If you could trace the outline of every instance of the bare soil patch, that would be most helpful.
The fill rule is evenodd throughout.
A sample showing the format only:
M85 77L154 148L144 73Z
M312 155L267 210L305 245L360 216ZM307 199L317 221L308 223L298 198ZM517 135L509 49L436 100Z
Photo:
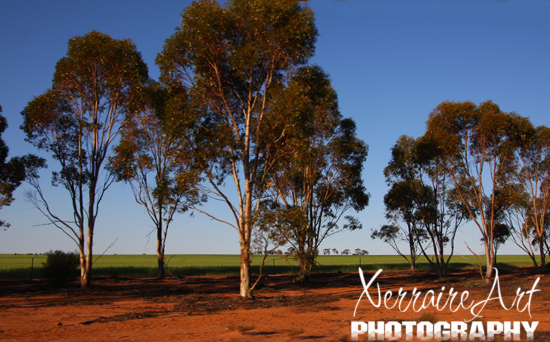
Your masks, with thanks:
M81 290L76 282L66 289L52 289L43 281L0 281L0 341L236 341L349 341L351 321L420 321L424 320L447 321L467 320L471 318L469 310L461 309L453 313L447 308L439 311L432 308L415 312L410 309L406 312L374 306L364 298L360 301L355 318L354 311L363 289L358 273L345 274L313 274L309 283L295 284L292 276L270 276L263 280L262 287L255 292L255 300L245 300L238 297L238 277L228 276L192 277L159 281L149 278L116 278L96 279L91 289ZM500 287L504 303L509 306L514 301L518 287L527 292L539 276L540 280L536 288L542 290L533 294L530 309L532 318L527 311L520 312L515 308L504 310L497 299L488 303L478 321L540 321L535 333L535 341L550 341L550 293L548 289L548 275L539 275L526 268L500 270ZM446 279L439 279L429 272L384 271L377 278L382 293L390 290L396 293L401 288L409 292L415 287L425 293L430 290L447 294L449 289L454 288L455 292L469 291L470 298L478 302L487 298L493 284L484 284L476 273L467 270L455 273ZM367 272L365 276L367 283L375 272ZM528 303L526 295L522 300L521 309Z

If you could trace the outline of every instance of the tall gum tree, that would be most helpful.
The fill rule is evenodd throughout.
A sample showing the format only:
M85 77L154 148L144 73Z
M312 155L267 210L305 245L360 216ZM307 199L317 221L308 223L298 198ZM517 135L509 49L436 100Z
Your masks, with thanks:
M114 155L109 158L109 169L116 174L117 180L129 183L137 203L143 206L155 227L154 231L157 239L157 279L163 279L165 275L165 250L169 227L176 212L186 212L189 207L199 204L199 196L196 187L198 180L198 175L192 167L191 163L173 163L176 157L182 154L179 149L178 138L173 132L180 132L180 122L177 117L172 117L175 111L166 110L171 95L168 90L155 83L146 87L139 101L143 103L135 115L127 117L122 126L121 138L114 150Z
M527 118L517 119L516 130L516 142L518 147L512 162L512 171L508 180L506 189L510 195L509 198L513 201L508 206L511 216L515 217L517 225L516 230L517 237L523 245L519 244L532 258L535 265L537 264L531 244L531 239L538 243L541 272L546 272L546 250L545 245L548 235L548 229L550 202L550 129L545 126L534 127Z
M424 202L428 195L424 185L419 177L415 161L415 139L407 136L401 136L391 150L391 159L383 171L390 188L384 198L386 217L392 223L383 226L378 230L372 230L371 239L379 239L387 243L410 264L411 270L415 272L415 265L425 234L422 224L421 208L425 207ZM400 250L397 241L403 240L408 246L409 256Z
M444 167L436 152L435 142L420 138L415 142L415 163L418 170L418 175L422 182L429 190L428 200L424 203L422 213L422 220L430 241L434 258L429 258L424 247L422 251L426 258L437 271L440 277L446 277L448 273L448 266L454 253L454 241L459 228L469 217L465 206L459 197L451 179L445 171Z
M65 188L69 194L73 218L62 218L50 204L36 177L29 181L36 191L27 197L53 225L60 229L75 242L79 250L81 273L81 287L89 287L92 268L93 244L95 226L100 204L107 190L114 180L112 174L103 169L110 147L120 131L120 124L125 117L133 113L133 104L148 77L147 68L135 46L130 40L118 40L97 31L93 31L83 36L75 36L69 40L67 55L57 62L51 89L31 100L22 112L24 122L22 128L26 135L26 139L39 149L50 152L54 160L59 162L60 170L53 172L52 184Z
M273 145L276 140L264 138L266 117L279 114L270 112L270 92L294 68L305 63L313 55L317 32L312 11L295 1L233 0L222 5L212 0L195 1L182 14L181 26L165 43L163 50L156 59L161 71L161 80L171 87L180 87L186 90L196 110L181 114L190 116L186 143L191 146L196 165L201 169L204 180L205 191L211 196L226 203L232 214L234 222L203 211L206 214L233 227L239 233L241 262L240 281L240 296L251 297L250 287L251 237L255 213L259 205L265 179L262 175L274 164ZM228 177L235 184L232 191L222 185Z
M463 203L470 219L480 231L485 248L486 270L483 276L487 282L492 277L495 249L495 228L498 223L498 213L500 202L498 197L500 185L506 182L510 170L509 166L514 154L514 128L517 118L515 114L502 112L498 106L489 100L477 106L471 102L454 102L446 101L437 106L429 116L426 133L424 137L435 144L433 151L441 163L445 173L450 177L458 197Z
M357 219L347 214L352 210L360 211L368 205L369 197L362 179L363 166L368 152L368 146L356 136L356 124L351 118L342 118L338 108L336 91L332 88L329 77L317 66L308 66L300 68L273 102L275 111L285 114L286 121L273 122L270 132L284 132L284 137L280 139L277 147L280 152L278 161L268 174L268 185L266 191L266 198L262 207L267 213L263 218L266 222L259 222L260 226L270 225L273 234L292 246L300 265L299 281L305 281L315 262L319 247L325 238L342 231L360 229L361 225ZM348 223L340 224L342 218L346 219Z
M410 248L418 247L440 277L446 277L449 263L454 251L454 237L466 214L462 210L461 201L456 199L450 178L446 175L437 156L432 142L420 138L416 139L406 136L401 136L392 149L392 157L388 165L384 170L387 182L392 186L384 198L388 217L394 221L404 221L408 227L408 235L413 234L414 242L409 241ZM427 249L431 249L433 257L428 257Z

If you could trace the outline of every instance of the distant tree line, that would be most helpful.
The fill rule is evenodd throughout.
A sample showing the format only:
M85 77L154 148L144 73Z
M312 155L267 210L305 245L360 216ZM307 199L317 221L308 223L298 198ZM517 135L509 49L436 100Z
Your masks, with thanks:
M290 247L284 252L280 249L275 249L269 250L268 255L278 255L295 256L297 252L294 247ZM364 249L356 248L352 254L353 255L367 255L370 253ZM336 249L325 248L323 251L323 255L331 255L331 251L334 255L338 255L338 250ZM261 247L254 249L254 254L262 255L264 252ZM348 255L352 252L348 249L344 249L340 255Z

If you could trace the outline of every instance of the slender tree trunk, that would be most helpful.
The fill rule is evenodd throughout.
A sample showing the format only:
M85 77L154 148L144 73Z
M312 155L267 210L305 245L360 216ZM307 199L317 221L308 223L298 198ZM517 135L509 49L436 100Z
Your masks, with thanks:
M310 254L312 252L306 252L305 248L303 248L302 251L299 251L300 255L299 260L299 272L297 282L305 282L309 281L309 274L312 268L314 261L314 256Z
M81 233L81 235L79 239L79 251L80 269L81 287L84 288L85 281L87 277L86 276L86 271L87 265L86 260L85 247L83 233Z
M244 203L241 203L241 213L238 224L240 239L240 296L243 298L253 298L252 296L250 276L251 256L250 244L252 228L252 224L251 220L252 216L252 190L251 181L250 181L248 164L243 161L243 166L245 177Z
M539 242L540 255L541 265L541 272L544 273L546 272L545 252L544 245L544 235L540 237Z
M94 179L91 180L90 191L88 209L88 225L87 238L86 245L87 243L86 258L86 272L84 281L82 284L82 288L87 288L91 286L91 278L93 263L93 242L95 223L95 213L94 209L95 199L95 188L96 183Z
M300 282L306 282L308 277L307 278L308 268L308 263L306 259L302 257L302 258L299 259L299 272L297 281Z
M485 243L486 262L485 283L489 283L492 277L494 262L495 261L493 253L492 243Z
M307 260L306 270L307 272L305 281L309 281L309 276L311 273L315 265L315 261L317 256L317 248L313 247L317 244L310 242L310 245L308 253Z
M88 286L87 265L87 261L85 249L84 224L84 205L83 198L84 200L83 183L83 153L82 149L83 127L83 121L82 112L80 112L79 119L78 149L78 163L79 167L78 174L79 179L78 182L78 195L79 217L78 223L79 233L79 248L80 256L81 278L81 288L85 288Z
M445 263L444 248L442 244L443 243L440 243L439 250L440 251L439 256L435 256L439 258L439 262L438 266L440 270L440 278L444 278L448 276L447 264Z
M241 258L240 281L240 296L244 298L252 298L250 276L251 254L250 245L252 226L252 187L249 180L245 180L244 214L239 225L240 233L240 246Z
M250 290L250 266L251 262L250 253L250 248L248 244L241 240L241 255L240 278L240 296L244 298L253 298Z
M86 255L85 268L81 284L81 288L87 288L91 286L91 276L93 260L93 226L88 228L88 233L86 245Z
M414 239L410 233L409 235L409 241L410 255L410 259L411 271L414 272L415 272L415 266L416 254L414 248Z
M157 244L157 263L158 265L157 270L157 274L156 278L157 280L161 280L165 278L165 270L164 257L164 253L161 246L159 241Z
M159 280L161 280L165 278L164 258L164 255L160 252L162 251L157 250L158 268L156 279Z
M298 282L306 282L307 280L308 268L309 264L308 259L309 259L308 254L306 250L306 245L304 237L300 236L298 238L298 249L297 253L299 264L299 269L298 278L295 280Z
M82 288L87 288L91 286L91 277L93 262L93 240L95 224L95 219L96 213L94 207L96 203L95 198L95 194L97 182L97 174L95 171L98 166L94 165L92 167L92 177L90 181L89 194L88 201L87 239L86 244L86 258L85 277L82 281ZM95 150L92 154L93 157L97 156ZM92 164L95 159L96 158L92 158Z
M163 243L163 239L162 235L163 231L163 223L162 219L163 215L162 207L162 203L159 199L158 211L157 232L157 265L158 263L157 272L156 280L160 280L165 278L164 251L165 249Z
M160 280L165 278L164 256L164 249L162 235L162 229L163 231L162 223L162 219L160 219L157 228L157 260L158 264L156 280ZM160 215L159 213L159 217L163 217Z

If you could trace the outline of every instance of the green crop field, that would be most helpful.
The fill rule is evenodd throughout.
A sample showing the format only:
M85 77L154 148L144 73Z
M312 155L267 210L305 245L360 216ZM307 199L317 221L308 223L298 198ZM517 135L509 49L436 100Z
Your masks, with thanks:
M167 255L166 260L168 273L179 276L200 275L234 275L239 273L240 255ZM326 256L322 255L317 257L317 265L314 272L356 272L359 266L366 270L382 269L387 270L407 270L409 266L402 257L395 255L386 255L350 256L334 255ZM155 255L105 255L95 258L93 276L152 276L156 274L157 261ZM41 277L42 263L46 261L46 255L16 255L0 254L0 279ZM267 257L264 268L264 273L271 274L290 274L298 272L298 263L290 257L277 255ZM531 266L532 262L527 255L503 255L498 257L497 267L508 266ZM476 259L473 255L465 256L455 255L451 262L451 269L471 268ZM259 256L253 256L252 272L257 274L263 257ZM429 263L423 258L418 258L417 269L430 269Z

